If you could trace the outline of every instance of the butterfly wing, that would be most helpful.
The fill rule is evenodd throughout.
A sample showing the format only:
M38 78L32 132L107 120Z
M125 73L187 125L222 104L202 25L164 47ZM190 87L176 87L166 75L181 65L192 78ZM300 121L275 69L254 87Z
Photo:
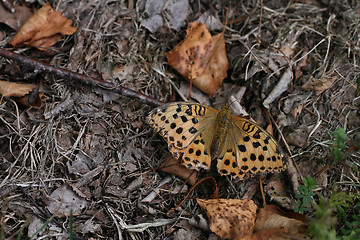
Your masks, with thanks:
M209 169L211 162L210 147L214 132L216 116L218 112L216 109L199 104L193 103L174 102L172 103L166 104L155 109L149 114L148 121L151 126L167 141L170 151L176 158L183 154L182 158L184 165L191 169L197 169L202 168Z
M276 141L271 135L256 124L246 119L235 116L233 116L232 126L229 128L232 129L233 141L236 151L236 159L239 170L244 172L255 174L259 172L278 172L282 170L286 167L286 160L280 147Z
M232 119L226 135L224 148L220 152L217 158L217 164L218 170L221 175L229 175L232 177L237 177L242 178L247 174L255 174L259 172L267 172L280 171L285 168L285 159L279 146L272 136L256 124L246 119L235 116L232 116Z
M245 172L241 170L240 169L238 165L237 158L238 151L237 153L237 151L233 132L230 130L227 131L224 148L221 150L216 159L217 159L217 164L218 172L222 175L229 175L232 177L230 178L238 177L241 179L245 177Z

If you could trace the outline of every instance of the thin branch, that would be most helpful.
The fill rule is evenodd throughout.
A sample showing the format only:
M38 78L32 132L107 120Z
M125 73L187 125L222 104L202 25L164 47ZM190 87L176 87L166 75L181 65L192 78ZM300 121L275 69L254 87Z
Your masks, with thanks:
M159 106L165 103L158 100L133 90L108 82L95 78L91 78L85 75L76 73L66 69L58 68L31 58L0 48L0 56L5 58L10 59L20 64L22 64L32 68L38 71L51 73L56 75L56 76L72 80L76 80L84 84L96 87L100 87L107 90L114 92L131 99L135 99L140 102L144 103L151 106Z

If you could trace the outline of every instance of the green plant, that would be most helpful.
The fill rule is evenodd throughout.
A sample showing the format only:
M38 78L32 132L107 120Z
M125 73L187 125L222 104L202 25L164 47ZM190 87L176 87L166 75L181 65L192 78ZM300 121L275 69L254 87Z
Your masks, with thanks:
M310 224L308 231L311 239L320 240L351 240L360 239L360 194L350 194L343 192L338 192L336 186L335 186L332 194L327 199L319 194L316 199L319 199L319 202L314 200L315 193L312 191L315 187L315 180L309 177L304 179L304 186L299 186L299 192L301 193L296 196L298 200L295 203L295 210L302 213L309 211L310 202L313 209L314 219ZM360 148L360 134L355 138L355 142L348 142L349 146L347 149L346 142L348 138L349 138L343 128L338 128L332 135L334 138L329 155L327 156L331 158L331 164L335 165L346 160L349 155ZM354 165L353 169L358 169L354 163Z
M345 219L344 225L340 230L340 231L343 236L339 239L344 240L356 239L356 238L360 239L360 195L355 193L352 197L353 205L348 207L346 210L350 210L350 216Z
M335 138L331 147L331 151L329 155L333 160L333 164L335 165L340 162L343 158L343 154L346 146L345 147L345 143L348 138L348 137L344 129L345 128L338 128L337 131L333 132L332 135Z
M360 199L359 195L349 195L343 192L337 192L335 188L334 192L327 201L322 197L321 197L318 205L314 200L312 203L314 210L314 219L311 223L308 232L312 239L319 240L325 239L328 240L351 240L360 239L360 228L359 230L360 222ZM342 235L337 237L336 225L338 225L338 235ZM339 222L344 222L344 224L339 225ZM347 214L352 211L352 215Z
M337 219L335 215L333 213L335 209L333 206L332 208L330 202L322 198L319 200L319 204L313 202L313 207L315 211L314 213L315 217L312 221L309 227L308 232L311 236L311 239L318 240L336 240L336 233L335 224L337 223Z
M299 194L296 195L297 200L298 199L295 203L295 211L298 212L302 213L302 214L309 211L309 208L314 200L313 201L313 196L316 194L312 191L316 188L316 182L314 178L308 177L303 179L304 184L298 187Z

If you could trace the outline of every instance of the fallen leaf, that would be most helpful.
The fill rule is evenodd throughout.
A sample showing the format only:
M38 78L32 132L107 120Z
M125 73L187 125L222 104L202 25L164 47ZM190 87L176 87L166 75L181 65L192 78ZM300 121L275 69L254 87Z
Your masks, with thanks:
M269 109L271 103L283 93L288 90L288 88L290 85L293 78L293 76L291 68L290 67L286 69L286 70L281 77L280 80L263 102L264 107L268 109Z
M256 216L257 205L251 200L247 199L207 199L209 200L201 199L196 199L198 203L206 212L210 222L210 229L219 236L223 239L227 239L227 238L240 240L241 239L251 239Z
M41 92L35 91L39 89L35 86L31 84L17 83L5 81L0 81L0 89L1 101L3 97L13 97L16 102L21 104L27 107L30 107L38 109L40 108L42 103L41 98L45 95Z
M294 209L293 204L294 200L289 194L287 190L286 192L286 186L284 186L284 182L280 180L279 176L277 175L272 175L268 181L269 181L264 188L264 190L270 197L270 201L277 203L277 205L288 210L292 210Z
M197 22L193 22L188 25L187 34L184 40L167 53L165 54L168 60L168 64L181 74L183 77L192 83L201 90L211 96L213 96L222 83L223 79L227 77L228 61L226 54L224 34L220 33L214 36L211 35L204 24Z
M101 225L96 223L91 218L84 223L80 223L79 228L81 229L81 233L83 234L90 233L100 233L102 232Z
M142 21L142 25L150 31L150 32L155 33L160 27L165 26L175 30L179 30L183 26L184 26L188 17L189 13L191 13L191 9L188 0L159 0L155 1L146 1L145 9L145 13L150 17Z
M288 134L285 138L288 144L289 144L301 147L305 147L307 144L309 135L311 131L314 127L314 125L308 125L304 124L300 126L292 132Z
M314 77L310 77L310 79L304 84L303 84L302 88L308 91L315 90L316 95L319 95L326 90L331 87L334 82L336 79L335 77L331 77L325 76L319 79L318 79Z
M12 13L6 9L5 8L3 4L0 4L0 22L5 24L17 31L26 21L26 20L30 18L32 14L31 10L25 4L21 5L17 5L17 3L14 7L15 11L16 12Z
M196 21L200 22L205 23L206 26L208 30L213 31L221 31L224 27L224 26L218 18L214 16L212 11L211 10L207 10L209 11L204 12Z
M278 228L276 229L268 229L257 232L253 234L252 240L289 240L288 236L286 236L288 232L287 229L283 228Z
M0 94L2 95L2 99L4 97L22 97L27 94L31 92L35 87L34 85L30 84L17 83L5 81L0 81Z
M313 176L320 172L324 166L324 164L320 164L317 160L310 158L305 158L296 164L301 175L304 176ZM320 188L324 188L328 186L328 173L327 171L323 171L322 173L315 178L317 186Z
M64 185L60 187L53 191L49 197L49 203L48 201L47 209L53 214L59 217L62 217L69 216L71 208L73 212L73 216L77 216L81 214L84 209L89 205L89 202L81 198L77 195L67 185Z
M25 23L11 40L9 43L15 47L22 46L29 46L36 47L40 49L44 49L49 47L56 43L63 35L71 35L76 31L76 27L71 27L72 21L62 16L60 12L54 11L51 7L49 1L41 8Z
M276 229L280 229L285 228L288 234L294 237L305 237L305 232L307 228L307 224L305 222L305 216L301 214L295 213L284 213L281 209L274 205L266 205L265 207L259 210L254 228L254 231L258 232L264 230Z
M191 96L189 96L190 87L190 83L185 81L181 81L180 84L179 90L182 95L186 98L188 99L190 97L200 103L206 105L211 105L210 99L208 95L196 88L192 88L191 92Z
M181 178L187 180L188 178L188 183L193 186L196 182L196 180L197 174L193 172L195 171L187 168L183 165L181 163L179 160L174 158L172 154L166 154L165 161L161 164L160 169L163 171L167 173L175 175Z

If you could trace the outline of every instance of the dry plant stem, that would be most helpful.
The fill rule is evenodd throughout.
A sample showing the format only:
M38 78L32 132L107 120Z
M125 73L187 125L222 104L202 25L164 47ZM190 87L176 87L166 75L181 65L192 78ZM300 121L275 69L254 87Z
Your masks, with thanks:
M135 99L140 102L144 103L151 106L159 106L165 104L158 100L145 95L130 89L119 86L99 79L93 78L64 69L54 67L50 65L31 58L27 57L21 55L4 49L0 49L0 56L9 59L16 61L18 63L23 64L34 69L39 71L52 73L60 77L78 81L84 84L96 87L100 87L111 91L131 99Z
M264 208L265 208L267 204L266 203L264 192L262 182L260 174L259 177L259 182L261 193L262 199L263 197L263 202Z

